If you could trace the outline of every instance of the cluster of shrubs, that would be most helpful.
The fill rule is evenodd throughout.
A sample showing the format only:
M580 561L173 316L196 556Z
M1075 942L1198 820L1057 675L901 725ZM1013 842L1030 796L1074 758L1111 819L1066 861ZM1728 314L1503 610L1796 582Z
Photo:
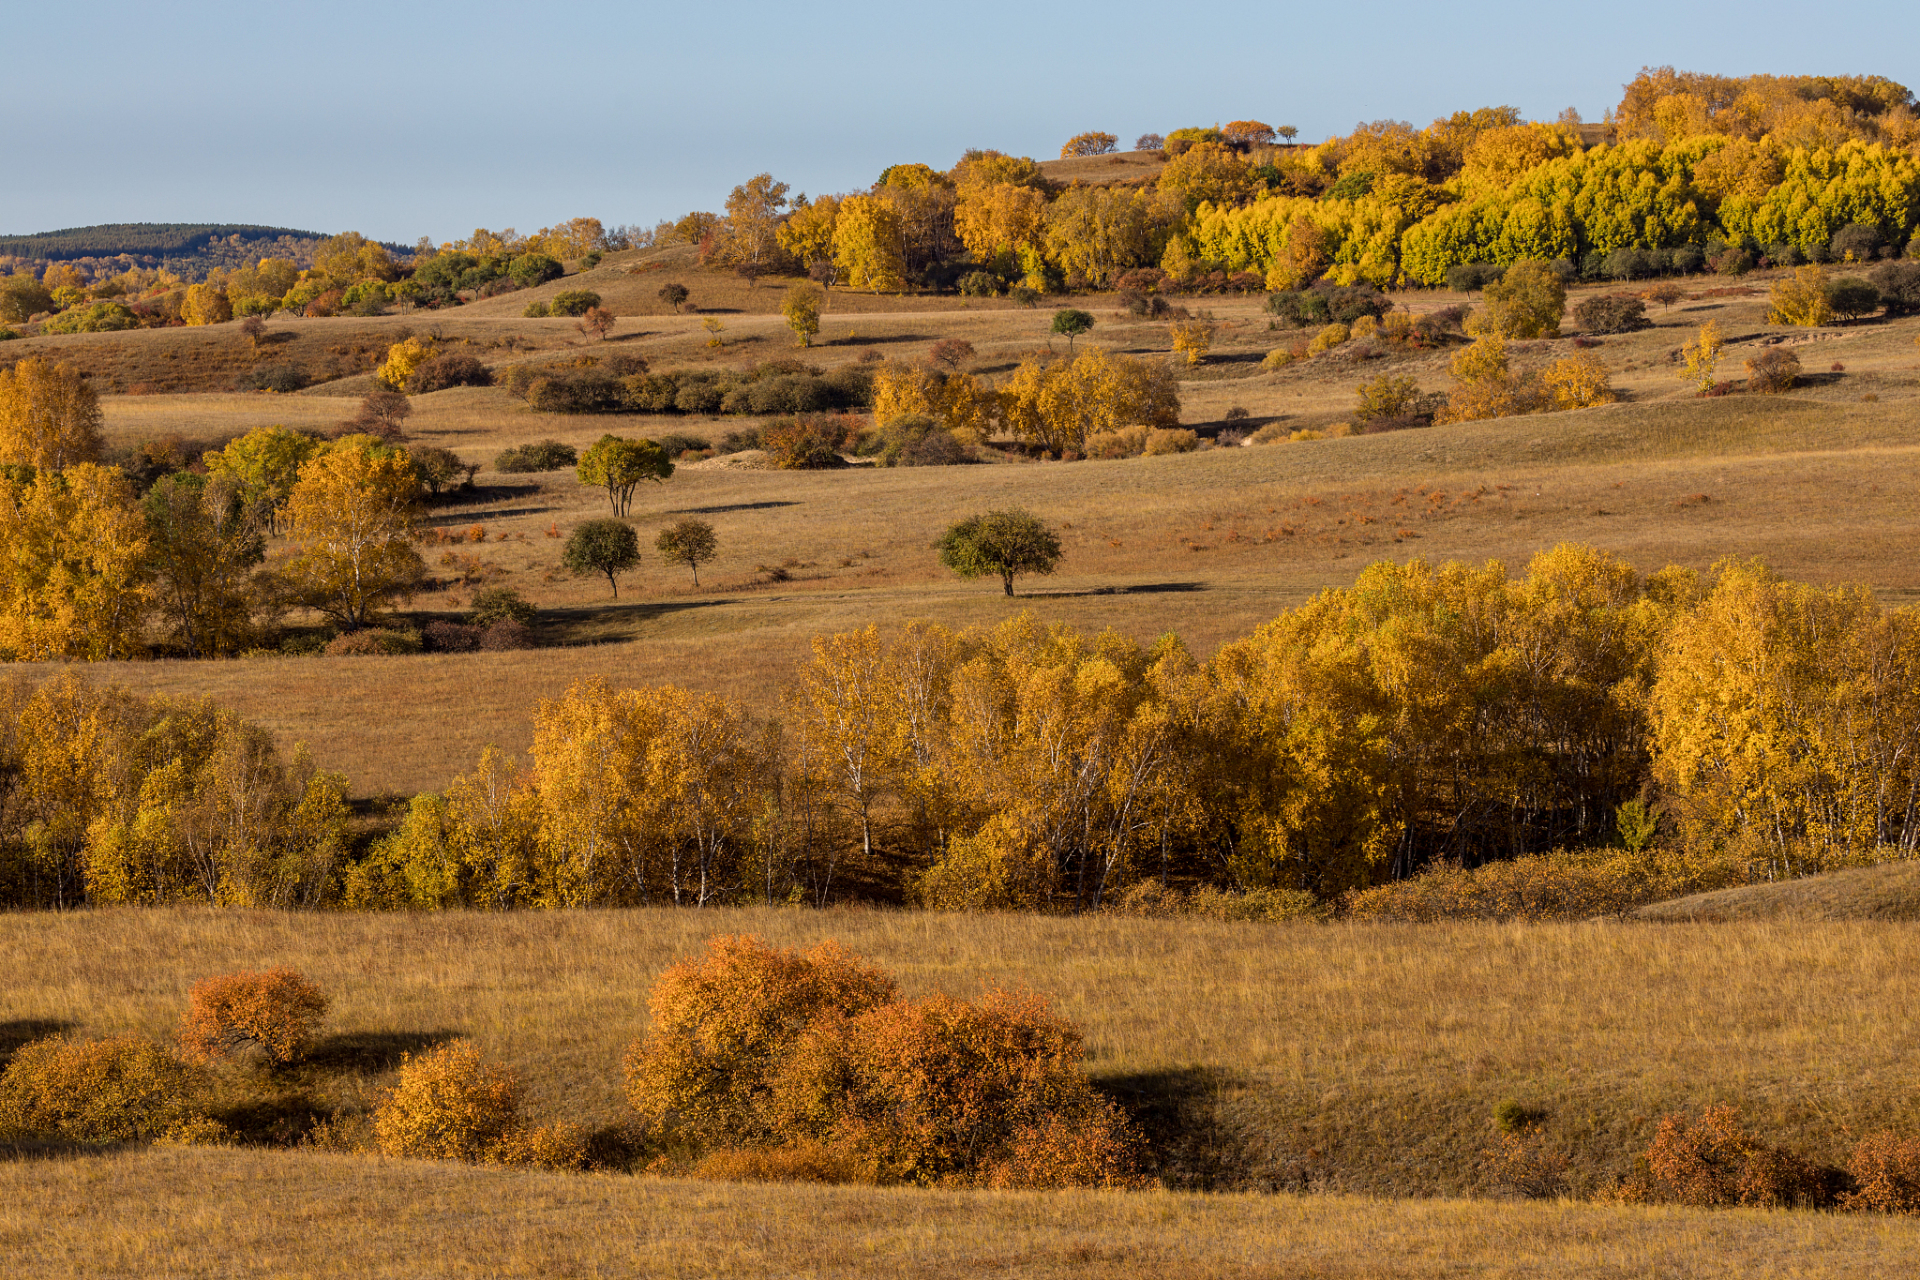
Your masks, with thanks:
M1364 316L1378 320L1393 310L1393 303L1377 288L1370 284L1343 286L1322 282L1306 289L1276 292L1267 296L1266 309L1280 325L1295 329L1332 324L1351 325Z
M626 1092L654 1144L696 1175L740 1179L808 1179L933 1186L1137 1186L1137 1138L1123 1113L1093 1089L1080 1067L1081 1041L1075 1029L1032 995L994 990L975 1003L937 994L918 1001L903 999L892 980L829 941L806 952L776 950L751 937L715 937L704 956L667 970L653 988L649 1034L629 1048L624 1064Z
M508 474L543 473L571 468L577 465L578 456L574 447L549 439L536 443L508 448L497 455L493 468L498 472Z
M565 317L583 317L590 309L600 306L601 296L590 290L567 290L557 294L548 303L534 302L529 304L522 313L525 318Z
M1335 320L1322 326L1310 339L1304 337L1268 353L1261 366L1270 372L1351 345L1347 354L1360 361L1384 357L1394 348L1421 350L1444 348L1459 341L1472 312L1465 306L1452 306L1413 316L1404 311L1388 310L1379 320L1370 312L1361 312L1350 322ZM1302 312L1314 305L1310 302L1297 304ZM1308 290L1303 295L1317 294L1318 290Z
M301 652L318 651L328 656L398 656L430 652L443 653L502 652L536 647L531 625L537 615L537 609L512 588L494 587L477 592L465 622L438 620L419 630L408 628L364 628L340 634L320 646L302 646Z
M1744 869L1730 861L1688 858L1676 852L1651 848L1637 850L1607 847L1584 850L1561 850L1501 860L1470 868L1442 863L1406 879L1349 893L1339 902L1339 913L1358 921L1423 923L1447 920L1532 921L1582 920L1622 914L1649 903L1746 883Z
M407 394L414 395L425 394L460 386L484 387L493 385L493 377L489 368L474 356L462 353L445 353L425 361L416 367L408 377L405 386Z
M501 384L540 411L572 413L806 414L865 407L871 400L872 374L857 366L846 366L828 373L793 360L768 361L745 370L703 368L647 373L645 361L635 356L616 356L608 361L565 367L517 366L507 372Z
M545 254L527 254L514 257L502 257L453 250L440 252L418 264L411 278L420 291L416 303L429 307L460 304L463 293L483 298L543 284L564 274L562 264Z
M1625 295L1597 295L1582 300L1574 308L1575 319L1583 331L1590 334L1623 334L1652 326L1646 315L1645 300Z

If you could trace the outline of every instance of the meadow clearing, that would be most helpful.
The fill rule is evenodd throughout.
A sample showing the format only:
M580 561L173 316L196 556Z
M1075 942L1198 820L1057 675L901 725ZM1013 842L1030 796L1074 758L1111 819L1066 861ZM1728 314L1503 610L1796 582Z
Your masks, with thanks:
M1920 1127L1913 1089L1916 934L1898 919L1418 926L916 913L845 907L406 915L109 909L0 917L0 1053L47 1033L170 1035L195 980L240 968L292 965L335 997L326 1040L306 1066L221 1076L224 1117L251 1145L237 1150L15 1151L0 1161L0 1245L39 1275L313 1275L317 1257L361 1275L881 1274L1405 1276L1850 1275L1892 1272L1916 1245L1911 1220L1759 1210L1709 1211L1518 1198L1490 1155L1503 1102L1539 1111L1539 1140L1565 1164L1564 1196L1591 1197L1627 1173L1664 1113L1728 1102L1771 1141L1832 1164L1868 1129ZM717 444L741 418L540 414L498 387L415 396L407 435L482 465L473 490L430 508L422 552L436 580L402 615L414 625L458 617L480 587L508 584L539 606L538 649L501 653L103 663L85 675L144 694L211 697L345 773L364 809L443 785L489 745L524 751L534 704L584 676L717 690L769 715L813 635L914 618L987 625L1018 612L1144 639L1176 631L1200 657L1379 558L1524 562L1559 541L1588 542L1645 570L1757 555L1788 578L1869 584L1890 605L1920 599L1920 320L1887 320L1798 332L1764 324L1768 272L1732 284L1698 278L1644 330L1602 342L1622 402L1590 410L1124 460L789 472L697 461L635 499L641 533L690 512L714 523L721 553L700 579L655 562L622 580L620 599L559 567L560 537L606 502L567 472L504 476L490 466L502 449L551 438L583 449L602 434L693 433ZM834 937L923 993L1019 984L1043 993L1086 1034L1088 1072L1144 1129L1162 1191L969 1193L700 1182L419 1164L299 1145L325 1120L329 1142L352 1148L404 1055L461 1036L522 1073L532 1114L612 1132L626 1122L617 1060L645 1026L652 979L711 935L739 931L792 947ZM373 388L367 357L406 330L468 340L492 366L631 351L658 368L796 357L829 369L870 353L917 362L939 338L966 337L985 373L1047 348L1047 314L1004 301L834 293L817 346L799 353L777 311L782 284L698 271L680 249L613 254L586 277L621 318L604 344L559 321L520 318L528 290L438 315L269 321L270 351L337 360L343 376L292 396L218 390L258 358L229 326L25 339L8 356L51 353L96 370L111 446L172 437L211 442L266 424L332 428ZM1258 358L1281 341L1256 299L1217 298L1215 352L1181 380L1182 422L1211 438L1227 427L1325 429L1350 417L1356 386L1381 370L1334 354L1269 373ZM930 543L956 517L1021 504L1059 523L1067 555L1057 575L1022 580L1016 599L941 571ZM1809 384L1787 395L1695 399L1673 355L1707 318L1728 330L1727 369L1782 334L1800 351ZM1092 296L1094 345L1164 356L1168 333ZM1450 351L1380 362L1441 390ZM675 278L693 288L693 315L656 304L655 290ZM1470 299L1437 291L1405 295L1415 312Z

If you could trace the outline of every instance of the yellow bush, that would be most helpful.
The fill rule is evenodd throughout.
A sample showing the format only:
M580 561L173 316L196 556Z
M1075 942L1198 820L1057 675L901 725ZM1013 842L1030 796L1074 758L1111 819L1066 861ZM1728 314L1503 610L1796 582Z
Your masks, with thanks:
M1810 327L1826 325L1833 320L1833 312L1827 297L1828 278L1824 267L1817 265L1798 267L1792 276L1779 279L1770 290L1768 323Z
M1559 851L1492 862L1470 869L1440 864L1407 879L1350 893L1344 903L1346 914L1355 920L1427 922L1446 920L1577 920L1620 914L1646 903L1746 883L1745 869L1732 861L1647 850L1641 853L1607 848L1577 852Z
M390 347L384 362L376 374L376 381L395 391L404 391L414 371L437 353L436 345L429 340L418 338L409 338Z
M1189 365L1196 365L1202 362L1210 349L1214 333L1214 326L1209 322L1203 320L1178 321L1170 326L1170 336L1174 353L1184 355Z
M1291 349L1279 348L1268 353L1261 362L1263 370L1273 371L1286 367L1295 362L1295 357Z
M1144 455L1153 456L1184 453L1195 451L1199 445L1197 434L1190 429L1170 428L1157 428L1148 432L1144 445Z
M255 1046L276 1063L292 1063L310 1043L317 1023L324 1016L330 1002L318 988L292 969L278 968L262 973L244 971L203 980L194 986L178 1038L184 1051L195 1057L221 1056L248 1045Z
M1329 433L1314 429L1301 429L1293 432L1286 438L1293 442L1307 442L1327 439Z
M1556 337L1565 307L1565 288L1557 273L1544 262L1523 259L1509 267L1499 280L1487 285L1484 291L1485 306L1469 320L1469 333L1514 338Z
M1617 398L1610 387L1606 366L1597 358L1588 352L1556 360L1544 372L1542 380L1555 408L1562 410L1573 410L1611 403Z
M1110 431L1094 432L1086 438L1085 457L1092 459L1119 459L1139 456L1146 448L1150 428L1142 426L1129 426Z
M1225 921L1281 921L1317 918L1322 909L1312 893L1306 891L1272 888L1247 890L1235 894L1210 885L1202 885L1183 903L1185 913Z
M1353 321L1350 327L1350 339L1356 340L1373 335L1380 327L1377 318L1368 314L1359 317Z
M136 1035L93 1041L71 1041L56 1035L18 1049L0 1080L0 1130L51 1135L79 1142L98 1143L154 1139L192 1118L205 1092L205 1077L152 1041Z
M417 1057L410 1055L404 1060L395 1089L374 1113L374 1127L381 1151L389 1156L500 1162L520 1130L521 1084L510 1070L483 1062L475 1045L457 1040Z
M1308 350L1309 356L1321 354L1348 341L1352 332L1346 324L1334 323L1322 328L1309 344Z

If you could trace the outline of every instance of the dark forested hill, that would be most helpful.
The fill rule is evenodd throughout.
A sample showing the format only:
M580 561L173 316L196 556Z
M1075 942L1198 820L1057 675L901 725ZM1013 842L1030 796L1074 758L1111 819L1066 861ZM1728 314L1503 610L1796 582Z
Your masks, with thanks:
M327 233L244 224L131 223L108 224L21 235L0 235L0 260L12 258L38 264L60 260L102 263L118 259L130 266L156 267L164 265L186 279L200 278L214 268L235 268L262 257L287 258L302 266L310 265L315 248L327 238ZM388 247L405 253L406 247L392 244Z

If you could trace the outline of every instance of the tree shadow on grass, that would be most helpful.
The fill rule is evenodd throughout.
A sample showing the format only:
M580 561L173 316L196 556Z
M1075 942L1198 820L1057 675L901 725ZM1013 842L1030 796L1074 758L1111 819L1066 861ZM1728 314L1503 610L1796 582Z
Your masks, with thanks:
M31 1042L70 1030L75 1024L66 1021L46 1019L0 1021L0 1072L7 1067L18 1050Z
M1101 587L1078 590L1062 590L1054 591L1029 589L1019 592L1022 597L1071 598L1118 595L1204 592L1209 588L1202 582L1165 582Z
M1144 1171L1171 1188L1186 1190L1230 1190L1245 1185L1246 1161L1239 1144L1219 1120L1220 1096L1243 1086L1244 1081L1228 1070L1211 1067L1194 1067L1095 1078L1094 1086L1125 1112L1144 1140Z
M421 1053L459 1037L460 1033L451 1031L397 1032L372 1031L334 1034L321 1039L303 1056L300 1066L318 1072L371 1074L397 1069L406 1055Z
M688 514L716 514L770 509L802 505L795 501L782 500L739 503L725 505L678 509L672 509L662 513L667 515Z

